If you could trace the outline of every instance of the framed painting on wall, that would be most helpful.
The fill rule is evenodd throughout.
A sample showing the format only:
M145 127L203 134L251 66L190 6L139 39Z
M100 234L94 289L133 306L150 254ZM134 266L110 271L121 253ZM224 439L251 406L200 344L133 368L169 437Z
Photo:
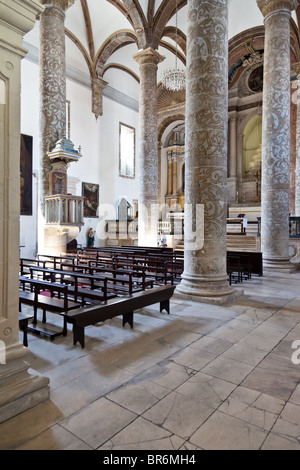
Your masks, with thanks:
M124 124L120 122L119 125L119 176L129 178L135 178L135 129L128 125Z
M99 185L97 184L87 183L83 182L82 185L82 195L84 198L84 217L97 217L97 212L99 204Z
M21 134L20 151L20 215L31 216L32 214L32 156L33 140L32 136L25 135Z

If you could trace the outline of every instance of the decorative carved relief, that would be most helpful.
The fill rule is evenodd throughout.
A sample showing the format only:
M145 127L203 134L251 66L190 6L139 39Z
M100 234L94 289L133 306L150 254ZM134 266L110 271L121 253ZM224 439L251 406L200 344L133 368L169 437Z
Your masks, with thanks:
M106 86L107 86L108 82L104 81L102 78L98 77L92 77L92 111L95 115L96 119L103 114L103 91Z
M257 1L265 17L266 34L265 39L265 62L264 66L266 70L263 101L264 105L263 124L262 169L262 246L265 260L272 263L274 258L284 261L288 258L289 250L289 228L288 224L289 216L290 151L290 11L294 2L282 0L278 1Z
M47 7L54 7L58 8L63 11L65 11L71 6L74 4L75 0L40 0L40 4L41 3Z

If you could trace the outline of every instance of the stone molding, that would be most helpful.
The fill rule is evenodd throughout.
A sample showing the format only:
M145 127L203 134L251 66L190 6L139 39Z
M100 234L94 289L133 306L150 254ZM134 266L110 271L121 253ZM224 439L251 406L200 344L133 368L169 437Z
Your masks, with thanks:
M22 36L28 32L33 28L37 16L44 11L44 7L36 0L24 0L21 2L17 2L13 0L0 0L1 22L4 26L14 31L16 34L14 35L15 39L21 42L22 40Z
M271 14L277 12L283 12L285 11L290 12L296 9L298 4L298 0L257 0L257 4L265 18Z
M59 9L65 12L66 10L74 4L75 0L40 0L41 4L45 6L45 8L52 8L54 7Z
M147 65L156 66L166 58L157 52L157 51L150 47L150 48L145 49L140 51L132 57L139 63L140 66Z
M104 88L108 85L108 82L107 82L100 77L96 76L92 78L92 111L95 115L96 119L103 114L103 92Z

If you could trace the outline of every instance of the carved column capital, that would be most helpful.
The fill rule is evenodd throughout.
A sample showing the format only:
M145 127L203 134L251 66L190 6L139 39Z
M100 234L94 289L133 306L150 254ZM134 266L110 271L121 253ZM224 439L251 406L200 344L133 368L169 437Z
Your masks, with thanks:
M232 124L235 124L238 120L239 119L238 114L239 113L235 112L228 115L229 122Z
M295 71L297 75L297 79L299 79L300 77L300 62L296 62L298 63L293 63L292 66L292 70L294 70Z
M96 119L103 114L103 91L106 86L107 86L108 82L107 82L100 77L96 76L95 75L92 79L91 83L92 89L92 111L95 115Z
M257 0L257 4L265 18L271 14L277 12L281 12L285 11L290 12L296 9L298 5L298 0Z
M44 5L47 8L55 7L65 12L68 8L74 4L75 0L40 0L40 3Z
M138 52L138 53L133 56L134 60L138 62L140 66L145 65L154 65L156 66L166 58L160 54L155 50L152 48L148 48Z

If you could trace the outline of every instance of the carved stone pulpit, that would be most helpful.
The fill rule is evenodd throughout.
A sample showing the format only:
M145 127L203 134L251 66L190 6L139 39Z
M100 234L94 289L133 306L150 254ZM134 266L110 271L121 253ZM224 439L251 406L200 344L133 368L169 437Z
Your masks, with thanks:
M49 186L50 194L45 197L45 233L44 248L48 254L58 254L66 251L66 245L77 236L81 228L84 224L83 217L83 206L84 198L80 196L71 195L67 193L67 170L70 163L78 161L81 157L80 148L75 151L74 145L70 140L63 137L56 144L52 151L47 154L52 164L52 169L49 174Z

